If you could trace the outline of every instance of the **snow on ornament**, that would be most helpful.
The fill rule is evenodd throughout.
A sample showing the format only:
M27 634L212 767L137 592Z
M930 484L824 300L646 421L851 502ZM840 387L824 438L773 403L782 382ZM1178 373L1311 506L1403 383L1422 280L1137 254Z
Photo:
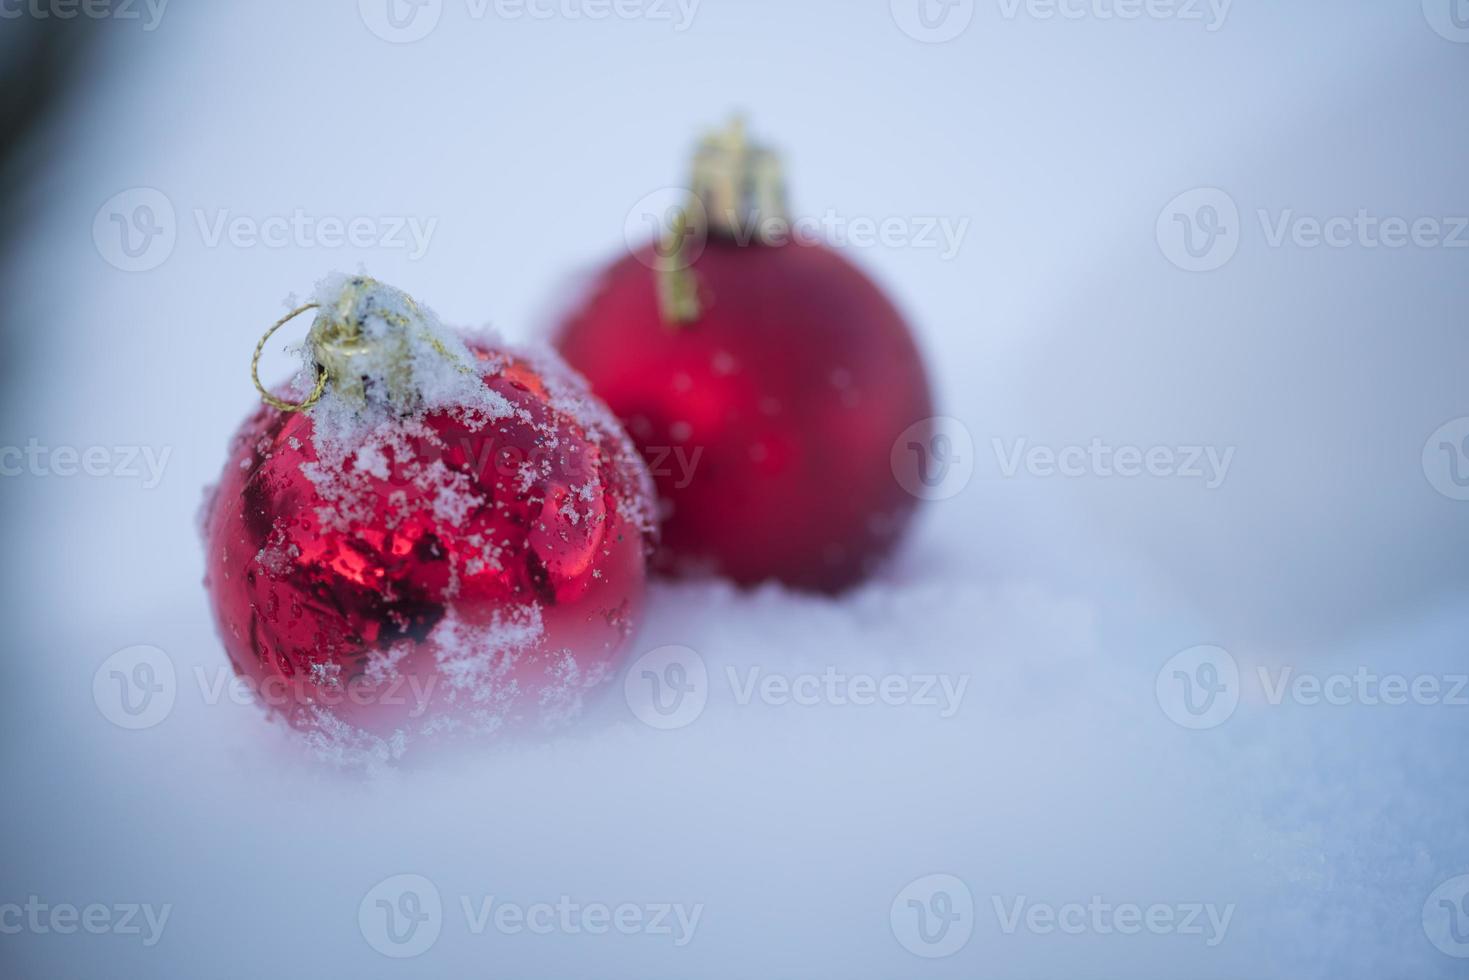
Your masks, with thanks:
M554 354L509 350L494 337L460 337L402 292L362 276L336 276L320 283L315 299L278 322L256 348L294 315L317 310L303 353L303 369L286 392L261 391L265 403L233 437L224 474L205 502L206 583L221 636L234 668L271 712L282 717L322 754L353 765L396 761L412 745L558 727L578 714L586 697L612 677L640 615L653 530L651 485L645 468L616 421Z
M652 469L664 513L656 569L675 575L718 573L746 585L772 579L803 589L838 592L864 580L897 545L918 504L893 471L894 446L906 432L928 436L934 413L924 365L907 323L878 287L836 250L795 230L809 225L788 218L780 163L772 152L747 142L739 121L703 142L694 160L692 180L662 238L644 245L601 273L587 298L557 328L555 346L626 425Z

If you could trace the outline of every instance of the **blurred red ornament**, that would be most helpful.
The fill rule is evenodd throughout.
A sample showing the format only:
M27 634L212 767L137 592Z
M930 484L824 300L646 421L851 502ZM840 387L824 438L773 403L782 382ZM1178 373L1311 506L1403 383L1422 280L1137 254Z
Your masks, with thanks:
M832 249L788 235L778 163L768 152L746 146L740 125L704 143L695 162L693 191L667 237L614 264L599 277L591 295L558 329L555 345L626 425L653 472L664 517L655 568L674 575L716 572L745 585L774 579L796 587L833 592L858 584L894 548L918 503L892 472L892 448L901 434L934 414L925 370L911 333L895 307L871 281Z
M234 668L269 705L322 750L352 761L394 759L413 741L557 724L576 714L586 693L610 678L640 613L651 528L651 490L643 466L611 417L550 354L544 360L462 342L401 293L362 277L326 284L309 346L321 396L304 411L274 396L235 435L224 475L205 507L206 578L220 632Z

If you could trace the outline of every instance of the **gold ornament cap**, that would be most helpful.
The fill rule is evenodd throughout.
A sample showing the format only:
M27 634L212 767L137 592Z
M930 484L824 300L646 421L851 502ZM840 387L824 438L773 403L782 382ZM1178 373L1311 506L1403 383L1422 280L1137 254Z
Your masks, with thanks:
M788 234L790 222L787 208L785 178L779 156L767 147L749 142L743 117L736 115L724 129L708 133L698 144L692 162L688 201L676 216L659 254L662 259L657 268L657 287L660 310L665 323L674 328L696 322L703 313L694 264L710 235L732 239L742 245L778 245Z
M736 115L724 129L708 133L699 143L692 162L690 186L691 196L698 205L690 208L693 224L702 217L710 233L739 236L742 241L753 240L765 241L772 222L788 222L785 181L780 157L770 148L749 142L744 118Z
M307 342L319 368L331 378L336 390L353 402L366 401L366 381L382 386L387 401L411 411L415 395L410 346L411 317L417 306L407 294L393 290L393 299L401 301L390 306L381 302L385 287L369 277L354 277L346 282L331 306L321 308L308 334ZM369 331L367 321L370 316L379 319L386 328Z
M307 411L318 403L330 384L334 397L349 405L379 404L398 415L410 415L422 406L426 387L445 388L444 369L449 368L448 386L459 386L459 375L477 379L461 341L449 335L429 312L419 306L409 295L364 275L328 279L316 301L301 305L276 322L258 342L252 362L252 378L264 402L284 412ZM318 310L303 347L317 377L312 392L302 402L288 402L274 395L259 382L258 362L268 339L286 323L310 309Z

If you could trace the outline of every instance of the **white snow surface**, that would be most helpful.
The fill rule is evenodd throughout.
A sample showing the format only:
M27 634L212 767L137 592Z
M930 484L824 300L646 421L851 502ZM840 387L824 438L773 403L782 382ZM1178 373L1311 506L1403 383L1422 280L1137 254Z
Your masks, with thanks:
M0 903L169 905L162 937L30 929L0 935L3 977L554 977L1436 980L1466 973L1424 930L1442 886L1469 872L1469 791L1454 764L1469 739L1469 706L1271 702L1280 674L1450 678L1468 671L1469 505L1434 492L1421 466L1425 441L1444 421L1469 415L1462 251L1270 247L1256 215L1469 215L1462 106L1469 52L1425 24L1426 3L1234 4L1221 30L1181 20L1042 18L975 3L971 29L946 44L923 44L897 30L888 3L705 0L687 32L653 20L503 19L445 0L439 30L414 44L391 44L363 24L371 3L170 4L157 32L120 19L95 24L104 55L51 146L18 249L6 257L5 445L170 449L163 479L7 476L0 483L10 644L0 721ZM971 218L968 240L952 261L918 248L862 248L854 257L894 294L923 342L943 408L973 434L976 474L960 495L927 505L904 550L876 581L840 601L704 583L654 586L632 657L674 646L695 652L709 677L704 711L680 728L628 699L663 668L616 677L568 734L549 741L497 744L361 780L322 763L232 694L200 582L203 564L190 516L253 399L248 356L287 292L359 262L459 323L492 319L514 342L567 297L568 271L615 257L639 199L679 181L694 133L737 106L786 158L796 212ZM1004 476L994 443L1084 447L1095 436L1115 445L1237 447L1229 477L1214 491L1193 481ZM1210 274L1184 273L1161 255L1154 231L1165 202L1198 186L1227 189L1248 229L1232 262ZM430 249L242 245L211 230L294 213L310 218L437 217ZM1012 909L1093 904L1228 909L1223 938L1002 928ZM501 903L699 908L690 942L666 933L472 928L489 896ZM1169 658L1204 643L1226 648L1240 667L1243 697L1231 718L1208 731L1175 725L1156 692ZM153 270L128 274L104 261L92 232L102 203L132 187L161 191L176 214L173 253ZM961 881L976 909L968 941L944 959L915 956L892 927L913 882L933 874ZM117 654L138 644L162 652L175 680L172 710L153 726L129 731L98 707ZM369 939L382 883L402 874L427 880L442 903L437 940L411 959L385 957ZM839 704L825 698L828 676L935 680L936 706ZM741 695L773 675L823 693L816 706ZM262 375L284 379L299 321L269 345Z

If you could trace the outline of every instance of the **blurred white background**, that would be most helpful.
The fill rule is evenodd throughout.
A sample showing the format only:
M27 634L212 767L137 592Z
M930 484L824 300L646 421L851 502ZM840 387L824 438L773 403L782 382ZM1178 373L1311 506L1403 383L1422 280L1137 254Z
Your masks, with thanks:
M593 0L515 4L268 1L167 7L87 22L92 57L62 110L28 147L3 270L4 446L141 446L170 452L161 480L21 474L0 479L12 644L5 695L1 902L172 903L168 928L154 947L122 935L0 934L0 965L16 976L836 976L1441 977L1463 968L1425 933L1433 889L1469 869L1465 792L1451 767L1469 706L1262 704L1252 680L1229 724L1201 733L1174 726L1154 695L1155 675L1181 649L1217 643L1242 667L1449 677L1464 666L1469 513L1429 436L1469 412L1469 229L1469 136L1461 104L1469 67L1469 15L1461 0L1129 4L1124 0L1037 2L924 0L932 32L907 0L629 0L600 20ZM844 600L660 586L639 648L678 642L723 665L958 671L972 676L964 712L950 719L877 711L741 707L723 698L686 731L654 733L616 702L570 739L359 784L305 761L249 709L200 703L190 672L223 662L206 610L193 512L225 461L226 439L253 404L248 357L262 331L328 270L365 268L464 325L492 324L514 340L541 336L595 268L619 254L629 213L649 193L681 182L692 141L736 109L785 156L796 214L969 221L960 250L878 246L848 251L898 299L928 356L941 405L973 438L975 476L955 497L928 505L913 540L879 582ZM656 936L471 935L458 908L460 895L526 902L565 895L588 900L703 903L699 934L682 948ZM1236 905L1227 937L1005 934L991 898ZM1083 446L1233 449L1224 478L1005 475L1000 445ZM135 733L112 726L92 702L92 675L111 653L135 643L163 648L181 671L179 703L164 724ZM358 903L381 879L423 874L444 894L443 935L417 959L383 958L357 928ZM973 939L946 959L915 957L889 921L902 887L931 872L956 875L974 895ZM292 232L280 247L213 236L221 220L255 227L299 211L311 221L367 219L380 240L401 219L429 232L424 245L329 246ZM1201 187L1238 209L1200 271L1186 271L1170 202ZM1432 223L1449 242L1374 248L1356 224L1341 247L1313 246L1299 223L1366 216ZM142 203L171 231L129 258L112 215L139 222ZM0 23L13 39L51 4ZM277 343L265 372L289 369Z

